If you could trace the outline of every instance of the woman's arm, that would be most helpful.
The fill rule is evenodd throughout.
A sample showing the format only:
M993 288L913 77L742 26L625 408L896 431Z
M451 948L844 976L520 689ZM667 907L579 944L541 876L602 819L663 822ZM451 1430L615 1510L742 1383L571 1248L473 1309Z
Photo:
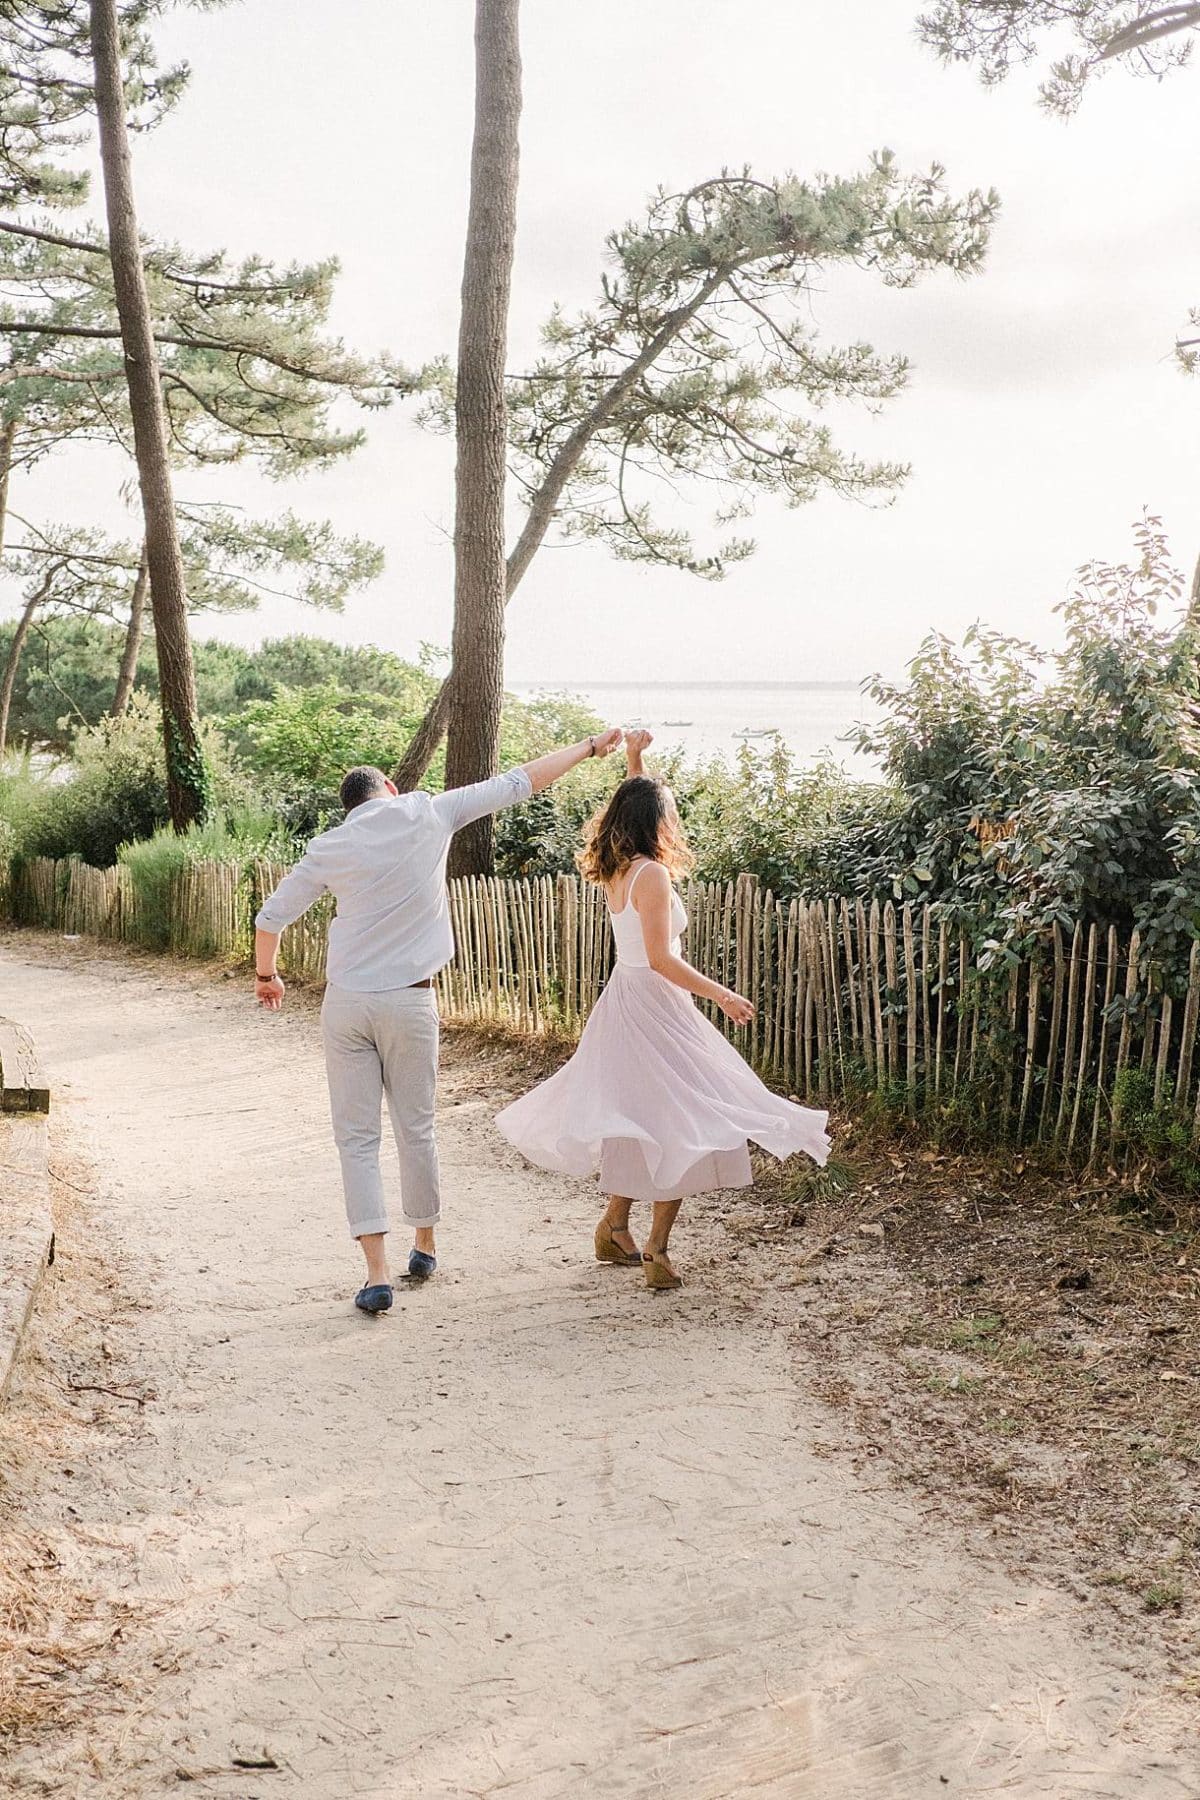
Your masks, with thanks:
M736 1025L747 1025L754 1016L754 1007L748 1000L708 978L671 950L672 889L668 873L661 864L651 864L639 879L631 897L642 926L643 938L651 968L671 982L697 997L714 1001Z
M651 732L641 729L625 731L624 738L627 762L627 778L641 777L646 774L642 756L653 740Z

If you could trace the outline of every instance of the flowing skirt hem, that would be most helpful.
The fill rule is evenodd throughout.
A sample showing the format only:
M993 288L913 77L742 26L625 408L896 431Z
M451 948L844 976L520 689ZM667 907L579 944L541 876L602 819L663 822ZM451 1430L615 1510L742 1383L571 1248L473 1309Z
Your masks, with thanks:
M771 1092L684 992L650 969L618 964L589 1018L573 1058L553 1076L501 1111L495 1122L504 1137L532 1163L549 1171L582 1179L599 1174L607 1190L635 1200L666 1200L751 1183L748 1145L753 1142L781 1161L801 1151L823 1166L830 1152L826 1112L806 1109Z

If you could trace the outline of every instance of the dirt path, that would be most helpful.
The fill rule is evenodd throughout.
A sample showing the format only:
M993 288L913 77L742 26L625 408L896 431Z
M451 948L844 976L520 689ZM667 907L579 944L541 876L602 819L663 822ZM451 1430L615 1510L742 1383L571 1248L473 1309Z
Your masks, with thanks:
M110 1579L147 1617L113 1656L134 1679L129 1697L8 1761L11 1791L140 1797L185 1792L219 1799L502 1796L514 1800L620 1795L715 1800L744 1795L820 1800L920 1800L940 1794L1197 1800L1200 1779L1172 1740L1173 1716L1098 1639L1068 1596L1015 1583L947 1535L880 1475L869 1487L821 1449L842 1426L802 1391L791 1350L801 1304L782 1261L709 1262L702 1208L680 1232L680 1260L694 1279L680 1297L661 1297L589 1260L592 1195L521 1167L490 1127L497 1092L476 1093L477 1064L452 1053L443 1090L444 1272L377 1323L347 1305L358 1272L344 1233L312 1006L269 1018L251 1010L243 983L11 937L0 944L0 1005L35 1033L64 1119L95 1162L99 1184L73 1229L109 1234L133 1311L109 1336L123 1389L152 1394L134 1424L95 1433L84 1464L45 1477L44 1503L85 1524ZM69 1340L71 1283L60 1280L44 1297L44 1340Z

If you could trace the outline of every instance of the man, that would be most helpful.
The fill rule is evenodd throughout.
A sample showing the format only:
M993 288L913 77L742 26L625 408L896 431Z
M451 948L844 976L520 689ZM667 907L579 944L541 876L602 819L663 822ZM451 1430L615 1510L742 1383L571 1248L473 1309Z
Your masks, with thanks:
M444 870L451 838L464 825L541 792L589 756L607 756L622 740L616 728L475 785L434 795L419 791L402 795L377 767L350 769L340 786L345 822L317 837L256 916L256 999L267 1010L279 1010L285 990L277 971L278 936L327 891L338 903L329 934L322 1025L334 1137L339 1151L348 1223L366 1258L366 1280L354 1303L366 1313L384 1312L394 1303L385 1245L388 1226L379 1165L382 1099L386 1096L399 1154L403 1212L415 1233L408 1274L422 1280L436 1269L435 1227L441 1212L434 1126L438 1024L434 977L454 952Z

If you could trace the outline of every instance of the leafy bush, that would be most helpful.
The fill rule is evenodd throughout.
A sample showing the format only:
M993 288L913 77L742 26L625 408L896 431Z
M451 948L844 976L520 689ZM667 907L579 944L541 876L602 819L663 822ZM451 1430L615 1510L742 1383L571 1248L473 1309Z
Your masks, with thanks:
M960 651L941 636L927 639L903 686L871 684L886 718L858 735L859 744L879 756L894 792L894 804L860 829L847 871L851 890L865 895L942 901L988 939L998 960L1011 958L1056 920L1140 928L1147 952L1178 968L1200 927L1200 633L1193 618L1158 624L1159 609L1178 603L1183 585L1157 519L1148 516L1134 532L1139 556L1133 565L1090 564L1079 572L1074 591L1060 609L1066 624L1065 649L1049 656L1014 638L975 628Z
M694 854L697 879L727 881L749 872L780 896L851 890L851 864L859 853L859 838L889 814L893 803L887 789L851 779L830 757L801 770L778 738L768 752L745 747L732 768L718 759L697 766L677 755L658 759L651 753L650 766L670 783ZM497 818L497 866L500 874L527 875L573 872L584 825L625 774L623 761L587 765L526 805Z
M742 748L732 769L718 760L700 767L678 765L665 771L670 778L702 879L729 881L746 872L754 875L777 896L788 897L850 890L861 833L890 810L890 797L884 788L849 777L830 755L801 769L778 737L769 751Z
M399 761L425 707L420 702L411 711L391 696L354 692L333 681L306 688L277 687L270 698L249 702L239 720L247 736L247 764L287 789L314 789L335 794L345 769L359 763L374 764L388 770Z
M151 836L169 819L158 707L148 696L136 694L127 714L119 720L107 718L77 734L69 778L37 783L36 804L28 804L15 821L16 850L30 856L66 857L74 854L97 866L111 866L122 843ZM211 768L215 803L228 807L243 803L250 797L244 782L233 768L221 736L210 728L204 732L205 754Z

